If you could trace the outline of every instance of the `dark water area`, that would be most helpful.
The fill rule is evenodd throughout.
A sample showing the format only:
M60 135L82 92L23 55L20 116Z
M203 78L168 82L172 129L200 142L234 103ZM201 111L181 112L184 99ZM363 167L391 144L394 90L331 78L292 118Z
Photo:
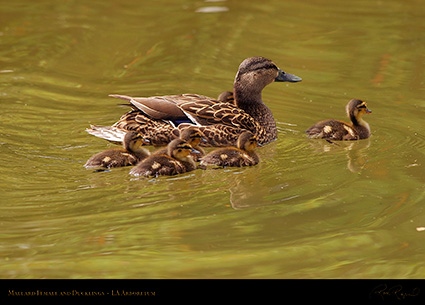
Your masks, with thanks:
M424 278L425 226L425 139L424 118L425 14L422 1L295 1L152 1L78 1L0 1L0 97L2 112L0 128L0 260L0 277L8 279L175 278L337 278ZM271 59L283 70L304 78L300 83L272 83L263 92L263 99L273 112L278 128L278 140L258 149L261 161L256 167L204 171L198 170L178 176L153 179L134 178L128 174L129 167L98 173L82 167L90 156L113 145L84 132L90 124L111 125L128 109L107 94L142 96L193 93L216 97L220 92L231 89L237 68L242 60L251 56L263 56ZM345 119L345 105L352 98L364 99L373 113L365 118L373 131L370 139L334 145L324 141L307 139L303 131L319 120L328 118Z

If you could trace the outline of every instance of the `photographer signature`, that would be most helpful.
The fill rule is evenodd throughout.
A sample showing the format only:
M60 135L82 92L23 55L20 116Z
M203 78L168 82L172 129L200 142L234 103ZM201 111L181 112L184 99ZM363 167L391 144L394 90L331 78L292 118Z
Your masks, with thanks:
M396 285L388 287L386 284L382 284L377 286L370 292L369 296L372 298L372 297L377 295L382 298L383 301L387 296L388 298L392 297L397 299L398 300L403 300L409 297L414 297L418 296L420 292L420 288L415 288L408 292L403 291L403 289L402 285Z

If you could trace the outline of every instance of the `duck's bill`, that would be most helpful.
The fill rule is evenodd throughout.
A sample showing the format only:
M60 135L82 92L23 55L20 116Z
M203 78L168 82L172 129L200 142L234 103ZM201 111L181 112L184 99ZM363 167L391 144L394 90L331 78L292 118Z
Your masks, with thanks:
M276 82L298 82L302 81L302 78L298 77L298 76L287 73L279 69L278 71L278 75L275 79Z

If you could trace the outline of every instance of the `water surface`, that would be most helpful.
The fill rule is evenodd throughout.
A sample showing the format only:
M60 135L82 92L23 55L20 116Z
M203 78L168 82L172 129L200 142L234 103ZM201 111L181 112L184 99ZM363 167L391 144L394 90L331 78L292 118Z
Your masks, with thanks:
M2 113L0 128L0 187L2 191L0 207L0 273L3 278L423 278L425 273L424 257L425 195L424 67L425 51L425 14L420 1L358 1L350 3L332 0L288 2L269 0L259 2L223 1L77 1L64 2L38 1L0 2L0 90ZM281 69L304 78L300 84L273 83L264 90L263 99L273 111L279 130L278 140L258 150L262 163L252 168L196 171L179 176L154 179L137 179L128 175L128 168L95 173L82 167L88 157L112 145L85 132L89 124L111 125L127 110L107 95L113 93L144 96L193 92L215 97L222 91L230 89L239 63L248 56L264 56L272 59ZM373 134L369 140L335 144L305 138L304 131L316 121L327 118L345 119L345 104L352 98L365 99L373 113L366 117Z

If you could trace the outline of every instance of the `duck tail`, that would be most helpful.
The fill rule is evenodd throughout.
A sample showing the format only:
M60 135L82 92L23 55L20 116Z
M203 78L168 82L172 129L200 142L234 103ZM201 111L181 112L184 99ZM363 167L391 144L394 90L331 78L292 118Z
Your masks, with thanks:
M133 99L132 97L124 95L112 94L110 94L109 97L117 98L125 100L129 102Z
M126 133L126 131L117 128L113 126L106 126L90 125L90 128L87 128L86 131L87 132L92 135L106 140L112 143L117 144L121 144L123 140Z

